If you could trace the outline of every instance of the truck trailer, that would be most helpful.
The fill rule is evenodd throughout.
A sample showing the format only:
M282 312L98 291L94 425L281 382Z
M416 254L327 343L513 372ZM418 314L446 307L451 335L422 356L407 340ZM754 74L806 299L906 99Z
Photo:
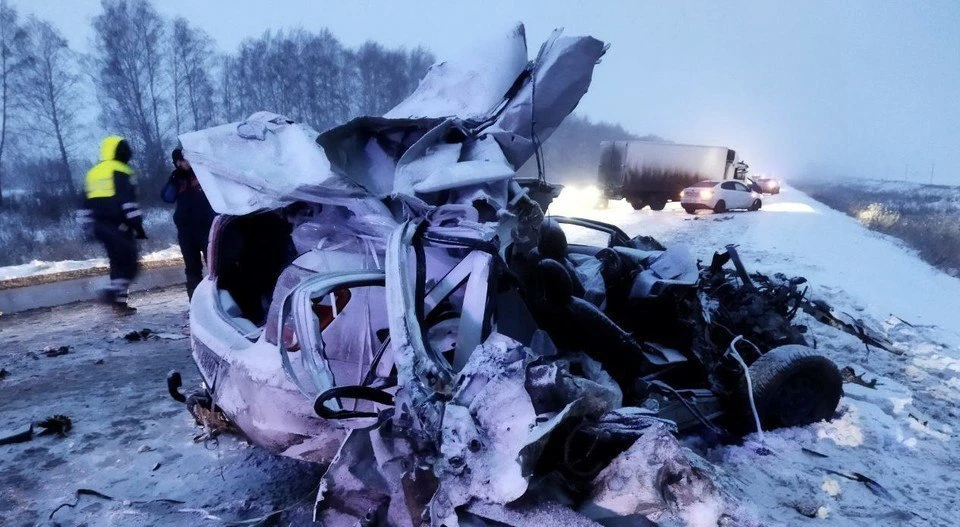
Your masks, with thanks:
M746 179L747 165L739 160L735 151L727 147L691 145L644 141L603 141L601 145L601 152L598 177L602 195L602 201L625 199L638 211L648 204L653 210L662 210L668 201L677 200L683 189L705 180Z

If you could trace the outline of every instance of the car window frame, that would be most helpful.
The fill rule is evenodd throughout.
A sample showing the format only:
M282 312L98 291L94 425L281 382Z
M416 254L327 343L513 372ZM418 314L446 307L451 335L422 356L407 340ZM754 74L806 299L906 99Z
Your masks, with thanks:
M276 322L278 339L276 346L280 356L283 368L302 392L317 395L335 386L335 380L324 353L324 344L318 318L312 308L312 298L322 297L342 288L371 287L386 287L386 276L383 271L371 270L355 270L314 275L304 280L287 294L281 303ZM293 327L299 346L298 350L288 350L283 337L283 327L288 315L292 317ZM307 378L303 379L294 367L290 353L297 353L300 364L300 372L305 373Z

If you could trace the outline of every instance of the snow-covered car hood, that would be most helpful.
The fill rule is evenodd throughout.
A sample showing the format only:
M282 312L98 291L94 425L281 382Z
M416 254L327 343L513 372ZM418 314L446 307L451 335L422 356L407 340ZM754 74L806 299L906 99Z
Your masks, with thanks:
M458 58L433 65L414 93L382 117L361 117L320 134L308 126L274 113L258 112L243 121L180 135L181 144L216 212L237 215L277 208L298 200L342 204L367 200L367 209L380 207L373 202L396 200L417 214L442 203L473 203L484 200L497 211L505 205L506 183L573 110L588 88L594 67L607 49L602 42L591 37L562 37L558 29L552 34L533 61L528 61L523 25Z

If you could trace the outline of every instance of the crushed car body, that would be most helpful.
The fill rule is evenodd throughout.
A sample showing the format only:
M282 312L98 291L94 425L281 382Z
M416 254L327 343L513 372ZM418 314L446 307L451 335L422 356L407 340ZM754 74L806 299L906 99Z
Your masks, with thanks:
M362 117L322 133L273 113L259 112L240 122L182 135L181 142L218 216L211 234L207 277L195 291L190 312L193 354L205 386L192 402L218 409L256 444L287 456L330 465L318 492L315 516L324 525L525 525L544 519L578 525L683 521L693 508L738 522L739 509L708 465L676 442L675 433L694 430L729 439L765 427L801 425L832 417L842 392L839 369L826 357L808 346L793 318L800 308L830 316L828 309L805 298L801 279L748 275L731 246L703 265L683 247L666 248L647 236L630 237L615 226L584 219L543 216L558 188L542 180L520 181L514 175L579 103L607 46L597 39L553 34L530 61L522 25L463 58L434 65L413 94L383 117ZM588 227L607 241L599 246L568 243L565 227Z

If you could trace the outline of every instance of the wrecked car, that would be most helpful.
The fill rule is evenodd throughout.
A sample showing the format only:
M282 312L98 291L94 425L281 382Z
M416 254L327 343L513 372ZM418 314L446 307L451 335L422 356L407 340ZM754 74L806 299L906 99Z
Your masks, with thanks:
M168 379L174 397L219 411L255 443L283 455L330 465L317 497L316 517L326 525L444 525L527 524L539 517L572 517L586 525L629 516L654 521L678 513L681 502L722 494L676 443L675 431L698 430L728 438L763 428L801 425L832 417L842 392L838 367L807 344L793 317L808 302L798 279L746 274L733 246L723 250L704 266L682 247L668 249L649 237L630 237L615 226L585 219L544 216L559 188L543 180L518 181L516 173L580 101L607 46L592 37L564 37L557 30L530 61L522 25L505 37L483 45L464 58L435 64L412 95L383 117L362 117L322 133L279 115L260 111L244 121L181 135L181 143L218 217L211 232L207 278L196 288L190 310L192 353L203 380L203 390L187 399L179 393L179 374ZM637 459L674 478L647 496L638 490L628 501L607 482L625 471L644 481ZM565 229L586 228L606 241L597 245L569 243Z

